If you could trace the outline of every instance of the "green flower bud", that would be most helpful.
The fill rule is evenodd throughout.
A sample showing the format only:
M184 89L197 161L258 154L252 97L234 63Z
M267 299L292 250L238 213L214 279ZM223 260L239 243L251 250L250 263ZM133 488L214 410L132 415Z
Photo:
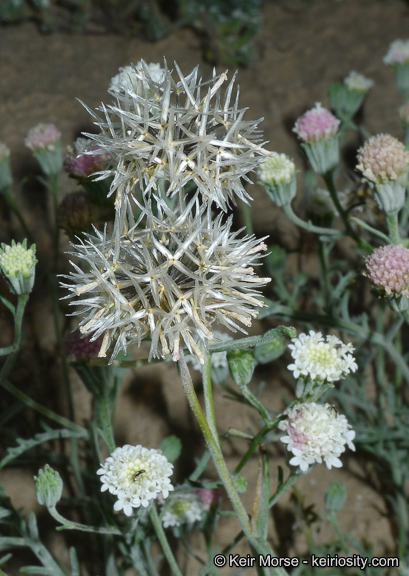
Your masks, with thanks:
M35 483L36 496L39 504L47 507L48 508L54 508L61 498L63 487L63 483L58 472L54 471L47 463L44 468L44 471L40 469L37 476L34 477Z
M253 350L249 349L244 350L232 350L227 353L227 357L231 374L233 379L239 388L242 388L248 385L252 378L256 363Z
M233 482L234 486L238 493L242 493L246 492L248 488L248 484L247 480L244 476L240 475L238 475L232 477Z
M330 512L336 513L340 511L344 504L346 499L346 489L344 484L336 481L332 483L327 489L324 497L326 509Z
M23 294L27 294L31 292L34 284L35 274L35 266L37 262L35 256L36 248L33 244L28 250L26 238L22 243L15 243L13 239L11 246L2 244L0 250L0 270L7 282L11 291L12 292L19 295Z

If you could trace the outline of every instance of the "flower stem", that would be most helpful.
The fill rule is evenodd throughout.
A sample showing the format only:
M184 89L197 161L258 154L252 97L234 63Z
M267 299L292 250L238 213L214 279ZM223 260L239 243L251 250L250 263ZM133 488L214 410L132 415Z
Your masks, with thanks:
M389 234L390 242L395 245L400 245L400 238L398 220L398 215L397 210L389 214L386 214L386 218Z
M96 415L100 425L101 425L103 437L106 444L111 455L113 453L116 447L113 433L111 416L110 409L110 404L107 393L96 399Z
M219 443L218 435L215 418L214 406L212 390L211 373L211 354L205 353L204 356L204 363L202 367L202 377L203 387L205 406L205 413L207 422L215 440Z
M175 576L183 576L171 549L165 533L163 529L162 524L158 515L155 504L152 504L149 509L150 517L155 530L156 534L161 545L166 558L174 575Z
M77 530L85 532L90 532L99 534L118 535L122 535L121 531L116 528L88 526L83 524L71 521L65 518L57 511L55 507L48 507L48 510L51 516L63 526L58 527L57 530L62 530L66 529L71 530Z
M193 383L182 351L178 362L179 370L183 388L190 406L195 416L204 436L207 445L220 478L229 497L244 533L251 547L260 555L270 554L271 556L275 556L275 554L266 541L258 537L253 533L250 521L247 513L233 482L232 478L226 464L218 442L207 422L197 397ZM287 576L288 573L282 568L272 568L272 573L276 576Z
M288 204L283 206L283 210L290 220L299 227L314 233L329 236L329 235L334 236L341 237L343 233L337 230L330 228L319 227L314 225L310 222L306 222L301 219L294 213L292 208L290 204Z
M22 336L22 324L25 307L29 298L29 294L18 295L18 299L16 311L14 319L14 339L12 353L7 358L0 373L0 386L6 381L15 362L20 348Z

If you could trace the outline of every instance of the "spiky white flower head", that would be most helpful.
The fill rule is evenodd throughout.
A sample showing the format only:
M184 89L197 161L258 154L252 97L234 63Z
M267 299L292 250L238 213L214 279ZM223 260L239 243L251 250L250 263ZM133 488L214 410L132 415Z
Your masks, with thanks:
M204 509L199 496L193 492L183 492L179 491L172 494L166 502L162 510L162 521L164 528L173 527L180 527L184 525L191 527L195 522L199 522L203 518Z
M225 98L221 97L221 86L227 79L226 74L215 76L207 83L198 78L198 67L185 77L175 62L176 75L166 66L159 82L152 80L145 65L142 61L142 71L134 67L134 75L138 82L137 87L124 89L123 93L115 93L117 103L113 105L102 105L99 109L101 116L87 108L102 131L99 135L86 134L96 142L97 147L108 154L113 162L112 169L101 171L101 178L112 176L111 194L116 192L116 207L126 205L135 187L144 191L148 196L161 182L168 196L183 194L184 187L189 183L196 186L205 202L214 202L224 211L235 196L245 201L249 198L243 186L242 180L250 181L246 174L257 167L260 154L267 154L259 145L260 137L257 129L258 121L244 121L245 110L238 107L238 94L233 101L234 76L227 88Z
M328 469L342 467L342 462L339 458L347 446L355 452L355 447L352 441L355 437L355 433L352 429L345 416L338 414L330 404L319 404L312 402L308 403L298 404L284 412L288 417L279 423L278 428L287 434L279 439L287 445L287 450L294 454L289 463L293 466L299 466L302 472L307 472L310 466L324 462Z
M131 65L119 68L119 73L111 79L111 82L109 87L109 91L119 93L125 93L128 91L134 91L138 84L139 77L135 72L136 69L141 75L146 73L153 82L160 83L164 74L164 70L159 63L152 63L146 64L142 60L137 63L135 67ZM145 89L149 90L149 83L144 82Z
M324 338L320 332L315 332L311 330L308 335L304 333L292 339L292 344L289 346L294 363L289 365L287 368L292 371L295 378L299 378L300 376L307 377L319 383L330 382L334 382L342 379L351 372L355 372L358 367L352 354L354 349L351 343L345 344L338 338L333 335L329 335Z
M387 52L383 59L383 62L388 65L393 65L409 63L409 40L405 40L397 39L390 44Z
M218 352L212 353L211 358L211 368L218 369L228 369L227 352L222 351ZM208 344L214 344L220 342L225 342L234 340L229 334L222 332L218 330L213 330L213 339ZM202 371L202 365L196 356L191 355L191 356L186 357L186 361L191 363L193 369L197 371Z
M355 71L351 71L348 76L344 78L344 83L348 88L349 90L353 90L366 93L368 90L374 86L373 80L367 78L361 74Z
M101 477L102 486L101 491L103 492L107 490L118 498L113 507L115 511L123 510L127 516L131 516L134 508L148 507L151 501L159 496L165 499L174 488L171 484L169 478L173 472L173 465L169 463L166 457L157 450L144 448L140 445L134 446L127 445L116 448L97 472Z
M249 326L259 312L253 309L264 306L255 289L267 283L270 279L257 277L252 267L257 262L260 252L268 249L264 243L253 237L241 237L239 232L231 232L232 218L222 224L222 213L213 221L209 210L192 201L181 215L173 214L165 204L158 203L158 217L147 211L144 222L145 229L136 226L123 235L118 242L106 232L96 232L95 236L87 235L85 241L75 246L77 257L85 263L85 271L73 263L76 271L67 277L74 282L65 286L76 296L82 297L71 304L82 307L81 332L97 338L103 333L104 339L99 355L104 358L112 344L111 360L131 343L138 343L149 334L151 341L149 358L167 355L172 352L174 361L179 359L180 346L186 345L202 362L204 358L195 340L201 340L205 344L214 337L210 327L215 321L234 331L246 332L239 324Z
M34 285L35 273L35 266L38 260L35 258L36 248L34 244L27 250L27 241L26 239L21 243L16 243L13 239L11 245L2 244L0 251L0 270L7 282L11 291L16 294L26 294L30 293Z

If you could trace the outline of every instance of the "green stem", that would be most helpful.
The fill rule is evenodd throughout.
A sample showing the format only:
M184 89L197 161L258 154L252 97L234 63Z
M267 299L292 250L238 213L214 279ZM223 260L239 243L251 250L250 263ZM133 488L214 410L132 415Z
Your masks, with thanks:
M18 295L18 299L16 311L14 319L14 334L13 351L7 358L0 373L0 385L2 385L7 379L13 367L18 355L22 338L22 324L25 307L29 298L29 294Z
M275 557L275 554L266 541L259 538L253 533L250 521L247 513L233 482L232 478L226 464L218 442L208 424L205 417L197 397L193 383L182 351L178 362L180 375L185 394L189 404L203 433L205 440L220 478L229 497L244 533L250 545L255 549L258 554L263 555L270 554ZM288 574L283 568L272 568L272 573L276 576L287 576Z
M63 526L58 527L57 530L77 530L85 532L90 532L100 534L117 535L121 536L122 535L121 531L116 528L104 527L99 527L89 526L79 523L71 521L65 518L57 511L55 507L49 507L48 510L51 516Z
M339 200L337 192L334 184L332 175L332 171L328 171L323 177L325 183L330 194L332 200L342 220L346 230L349 236L355 240L362 248L371 252L372 251L372 247L362 240L352 227L348 219L348 217Z
M113 433L111 416L110 405L109 399L107 394L104 395L96 399L96 416L102 428L103 437L106 444L111 455L113 453L116 447Z
M290 203L282 207L285 213L291 221L299 227L304 229L310 232L327 236L329 235L332 236L340 237L344 234L338 230L316 226L310 222L306 222L301 219L294 213Z
M261 442L266 435L272 430L277 427L278 423L283 419L282 415L276 419L268 425L261 429L258 433L252 440L250 446L248 450L240 462L234 470L234 474L238 474L249 460L257 447Z
M152 504L149 509L150 517L155 530L156 534L161 545L166 558L174 575L175 576L183 576L181 571L178 565L171 549L165 533L163 529L162 524L157 512L155 504Z
M207 422L212 433L217 442L219 443L219 438L216 425L215 416L213 397L212 391L211 372L211 354L205 353L204 356L204 363L202 367L202 377L203 387L205 406L205 413Z
M392 213L386 214L386 220L389 232L390 243L396 245L400 245L400 239L398 219L398 215L397 211Z
M270 497L269 502L269 508L273 507L275 504L281 497L294 483L298 477L298 474L291 472L291 473L285 482L282 483L277 489L273 496Z
M6 380L1 383L3 387L15 397L29 407L35 410L41 414L58 423L64 427L80 432L85 439L88 435L88 433L86 429L72 422L64 417L59 415L38 403L17 388L7 380Z
M389 237L360 219L356 217L355 217L350 216L350 221L354 222L360 226L362 228L368 231L382 239L382 240L388 244L390 243L390 241Z

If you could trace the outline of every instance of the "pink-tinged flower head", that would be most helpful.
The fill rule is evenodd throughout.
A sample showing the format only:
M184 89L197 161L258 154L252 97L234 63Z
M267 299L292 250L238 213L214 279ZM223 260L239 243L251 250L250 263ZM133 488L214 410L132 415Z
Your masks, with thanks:
M404 145L395 138L387 134L380 134L370 138L358 151L357 157L359 162L357 169L361 171L364 177L368 180L377 184L381 184L387 181L397 181L406 175L409 165L409 152L405 150Z
M98 147L89 140L85 138L78 138L72 147L68 146L66 156L64 162L64 170L73 176L79 178L85 178L93 174L106 168L108 157L106 153L97 154ZM92 155L88 152L94 152Z
M353 441L355 434L345 416L338 414L330 404L323 405L312 402L297 405L285 411L286 419L281 421L277 427L286 433L280 440L287 445L288 452L292 452L293 456L289 462L293 466L298 466L302 472L307 472L310 466L324 461L328 469L341 467L342 463L339 457L345 450L347 445L350 449L355 450Z
M91 341L90 337L82 335L79 328L65 337L63 344L63 350L65 355L76 362L85 362L97 357L102 344L102 336L92 341Z
M199 497L201 501L204 510L208 511L211 507L215 505L219 502L221 495L220 489L216 488L210 489L202 488L195 491Z
M384 290L387 295L395 294L409 298L409 249L399 245L390 245L378 248L369 256L366 259L367 276L375 286Z
M56 146L61 141L61 134L54 124L44 124L40 123L29 130L25 139L25 143L28 148L35 152L39 150L54 150Z
M383 59L383 62L388 65L392 65L409 63L409 40L401 40L399 39L392 42L389 47L387 52Z
M297 134L299 138L307 143L313 142L317 142L321 140L327 140L337 132L340 122L332 113L325 108L322 107L320 103L316 103L315 107L303 114L296 122L293 131Z

